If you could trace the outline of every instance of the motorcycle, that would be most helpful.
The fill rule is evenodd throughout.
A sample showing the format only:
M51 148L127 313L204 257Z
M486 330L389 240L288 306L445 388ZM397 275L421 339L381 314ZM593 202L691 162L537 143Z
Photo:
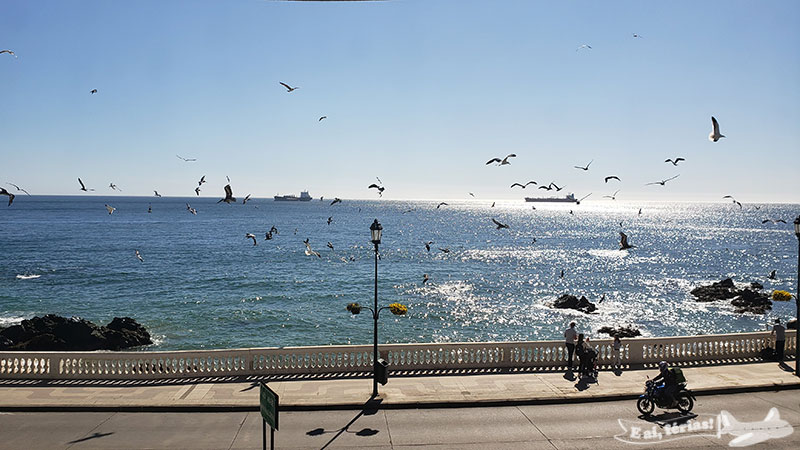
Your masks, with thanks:
M663 394L664 386L663 384L656 385L651 379L646 381L645 393L641 395L637 401L637 409L643 414L647 416L652 414L656 406L662 409L671 409L676 408L682 413L687 413L691 411L694 405L696 399L694 395L690 390L686 389L685 384L679 384L679 390L675 395L675 401L671 404L666 404L666 400Z

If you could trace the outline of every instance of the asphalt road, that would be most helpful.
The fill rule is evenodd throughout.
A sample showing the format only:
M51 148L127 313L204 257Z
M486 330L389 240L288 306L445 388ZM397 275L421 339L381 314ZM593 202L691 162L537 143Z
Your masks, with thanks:
M280 431L275 432L276 448L305 449L341 448L378 449L515 449L698 448L726 447L735 436L727 434L717 437L714 429L678 439L671 440L663 426L679 417L656 410L655 420L647 421L640 418L634 400L575 404L472 408L345 411L280 412ZM44 412L40 413L0 413L0 449L75 449L92 448L115 449L261 449L261 418L258 412L204 413L184 413ZM772 407L777 407L781 417L794 429L792 435L766 441L750 448L800 448L800 389L787 391L723 395L699 397L694 410L699 424L727 409L738 421L762 421ZM615 435L631 436L632 428L624 432L617 419L629 420L628 426L640 426L642 438L646 431L654 430L662 432L662 441L639 446L615 440Z

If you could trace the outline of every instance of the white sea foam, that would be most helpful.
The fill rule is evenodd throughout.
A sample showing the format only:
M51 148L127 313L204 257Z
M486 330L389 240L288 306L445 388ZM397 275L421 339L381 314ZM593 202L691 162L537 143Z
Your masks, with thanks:
M0 327L7 327L7 326L19 324L25 318L21 317L0 317Z
M16 278L22 280L35 279L40 277L42 275L37 274L33 274L27 275L20 274L16 275Z

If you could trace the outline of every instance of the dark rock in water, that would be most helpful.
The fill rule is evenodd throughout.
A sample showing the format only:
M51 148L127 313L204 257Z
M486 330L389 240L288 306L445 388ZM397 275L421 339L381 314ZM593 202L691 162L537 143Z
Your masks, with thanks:
M607 334L611 336L611 337L630 338L638 336L642 336L641 335L640 331L630 326L616 328L606 326L599 329L598 332Z
M756 281L752 281L750 285L750 288L754 290L760 290L764 288L762 284Z
M131 318L115 318L106 326L99 326L91 322L77 317L67 318L55 315L46 315L28 320L24 320L18 325L14 325L0 330L0 349L13 350L46 351L73 351L118 350L136 346L153 344L149 334L144 327Z
M563 294L557 299L553 305L554 308L565 309L573 309L588 313L594 312L597 308L594 304L590 302L583 296L579 299L575 296L568 294Z
M767 294L747 289L738 291L738 295L731 302L736 308L735 312L740 313L752 312L758 314L763 314L768 310L772 310L772 302Z
M697 301L704 302L708 302L728 299L736 297L737 293L732 279L728 278L719 282L712 283L711 285L698 287L692 290L691 294L697 297Z
M788 329L797 329L797 319L792 319L787 322L786 327Z

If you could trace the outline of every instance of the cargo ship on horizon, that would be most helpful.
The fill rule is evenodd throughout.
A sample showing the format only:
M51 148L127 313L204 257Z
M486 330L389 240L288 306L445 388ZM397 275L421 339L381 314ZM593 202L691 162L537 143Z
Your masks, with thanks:
M578 201L572 192L564 197L555 197L539 198L525 197L525 202L556 202L573 203L577 203Z
M287 195L278 195L274 196L274 201L308 201L312 200L312 198L307 191L302 191L299 197L293 194Z

